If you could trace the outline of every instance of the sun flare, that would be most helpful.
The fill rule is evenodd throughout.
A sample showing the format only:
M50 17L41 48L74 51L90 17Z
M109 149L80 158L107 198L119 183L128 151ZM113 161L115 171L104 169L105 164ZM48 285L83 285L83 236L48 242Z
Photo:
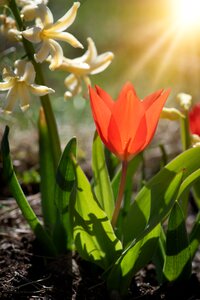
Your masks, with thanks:
M173 0L173 7L175 3L175 6L174 11L176 20L179 27L184 30L192 30L199 29L200 27L200 0L177 0L174 2Z

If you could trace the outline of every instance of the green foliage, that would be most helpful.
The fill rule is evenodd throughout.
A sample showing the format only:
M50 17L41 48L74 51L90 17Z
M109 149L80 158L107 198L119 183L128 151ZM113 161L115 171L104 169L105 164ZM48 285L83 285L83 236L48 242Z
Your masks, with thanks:
M200 154L200 148L194 148L188 150L184 152L178 156L168 164L145 185L140 191L136 197L130 209L124 224L124 242L125 244L129 242L133 239L139 237L144 231L149 231L150 229L149 225L154 226L165 218L170 209L173 205L176 198L181 180L185 179L192 173L197 170L200 166L200 162L198 158Z
M23 192L18 181L15 173L13 167L10 155L10 152L8 140L9 128L6 126L5 130L1 145L1 151L3 163L3 171L5 180L9 187L18 205L21 210L24 217L38 239L41 245L46 253L52 255L56 255L56 249L50 237L43 227L39 220L32 209Z
M200 241L200 213L198 213L198 214L195 221L194 225L190 234L189 237L190 246L191 256L193 258L195 254L199 247Z
M122 248L121 242L116 237L110 222L106 214L99 205L94 196L92 192L90 184L82 170L74 159L74 165L76 176L76 184L70 200L70 206L69 206L74 237L74 241L77 249L81 256L85 259L95 263L101 267L101 268L106 269L118 258L121 252Z
M46 121L45 114L41 108L38 125L39 133L39 154L40 174L41 180L40 184L41 198L41 202L44 222L46 230L52 235L53 228L56 222L56 209L54 201L55 185L55 173L53 157L52 149L50 140L48 127Z
M160 231L160 225L157 225L153 230L144 237L138 241L132 246L125 250L112 268L110 272L106 274L108 287L111 289L119 290L120 294L126 294L132 278L136 273L138 271L143 267L151 260L157 245L159 239Z
M167 231L166 236L166 254L163 273L164 273L165 278L169 281L186 280L190 277L191 273L191 259L190 250L187 233L185 224L185 220L184 215L180 206L176 201L170 214Z
M111 220L114 209L114 199L113 192L111 187L109 175L108 173L105 159L104 148L100 138L96 132L95 134L93 143L92 160L92 164L94 176L93 180L94 180L93 186L96 197L101 207L106 213L109 219Z
M74 185L75 179L74 168L70 156L72 155L76 156L76 139L72 138L68 143L64 150L60 161L58 167L56 175L56 181L54 201L57 213L56 222L53 235L55 244L59 252L60 253L64 252L68 249L73 249L73 239L72 234L69 217L69 201L72 189Z

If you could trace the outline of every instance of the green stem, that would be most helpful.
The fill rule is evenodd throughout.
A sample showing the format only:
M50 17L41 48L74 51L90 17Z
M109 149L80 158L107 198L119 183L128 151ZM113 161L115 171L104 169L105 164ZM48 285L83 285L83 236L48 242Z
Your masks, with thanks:
M184 117L181 117L181 135L182 145L183 151L184 151L190 148L191 143L189 127L189 122L188 111L185 110Z
M55 169L57 168L58 164L61 154L61 150L59 137L55 118L52 108L50 100L48 93L47 95L43 96L40 97L41 103L43 107L50 137L52 150ZM33 63L36 73L36 83L42 85L46 85L45 82L41 67L41 65L37 63L36 62L34 58L35 51L33 45L27 40L22 37L22 40L24 48L29 59ZM15 0L10 0L9 4L9 8L11 9L14 16L18 25L19 30L21 31L25 30L25 27L20 16L20 14L17 6Z
M124 190L125 186L127 170L128 166L128 162L127 161L123 161L122 164L122 170L120 182L118 194L116 201L115 207L111 223L113 227L114 228L115 228L117 221L120 210L123 197Z

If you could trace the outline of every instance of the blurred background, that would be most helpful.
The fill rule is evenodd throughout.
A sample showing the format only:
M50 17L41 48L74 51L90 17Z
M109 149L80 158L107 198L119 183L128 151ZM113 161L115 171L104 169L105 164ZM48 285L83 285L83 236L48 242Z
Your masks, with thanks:
M80 0L81 4L75 21L68 30L76 36L83 45L87 47L86 37L91 37L95 42L99 54L111 50L115 55L113 62L104 72L90 77L93 85L98 84L115 98L124 83L130 80L134 85L140 98L161 88L171 88L171 93L166 106L177 106L176 99L177 93L183 92L191 94L194 102L200 102L200 0L195 0L106 0ZM89 106L89 102L80 95L73 100L64 101L63 95L65 91L63 80L68 75L57 71L52 72L44 65L47 86L54 88L57 92L51 97L53 107L55 111L63 146L75 134L78 138L84 156L89 151L87 145L91 141L94 129ZM6 123L11 127L11 144L14 149L17 144L24 145L29 145L31 136L31 149L37 150L37 135L37 123L39 100L33 97L30 109L24 113L18 110L11 115L0 114L0 133L2 133ZM178 139L175 138L179 131L179 124L161 121L158 129L160 141L170 145L173 143L178 144ZM50 0L48 5L53 13L55 21L62 16L71 6L74 1L68 0ZM4 65L8 58L14 60L19 58L14 45L10 45L14 50L5 55L6 42L1 35L1 55L0 68ZM72 58L82 55L85 50L75 49L68 45L64 45L64 52L66 57ZM3 93L1 93L1 105L4 100Z

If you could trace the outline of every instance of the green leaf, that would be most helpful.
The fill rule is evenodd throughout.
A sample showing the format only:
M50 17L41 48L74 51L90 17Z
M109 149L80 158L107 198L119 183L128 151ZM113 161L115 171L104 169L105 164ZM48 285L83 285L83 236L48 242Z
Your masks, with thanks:
M60 161L58 167L56 176L55 199L55 205L57 209L57 217L56 224L54 230L54 235L53 233L55 243L60 253L66 251L66 249L72 249L73 245L73 235L71 231L71 226L69 218L69 201L72 189L74 185L75 179L74 169L73 164L70 157L72 154L76 157L76 139L72 138L68 143L64 150Z
M56 250L53 243L51 239L47 233L44 229L39 220L32 209L23 192L20 186L13 168L12 162L10 156L10 152L8 140L9 128L6 126L1 145L1 151L3 163L3 171L5 179L11 191L14 198L15 198L18 205L24 217L36 236L40 243L43 247L46 252L51 255L56 255Z
M200 241L200 213L198 213L198 214L195 221L194 225L190 234L189 237L190 246L191 256L193 258L195 254L199 247Z
M42 109L40 111L38 124L39 134L39 154L40 174L41 180L40 187L41 195L42 213L45 227L49 232L52 236L54 225L55 227L57 213L54 201L55 183L55 172L53 156L51 143L50 141L48 129L46 121L45 115Z
M97 133L95 133L93 144L92 159L92 167L94 175L94 192L100 205L102 208L106 213L109 219L111 220L114 209L114 199L112 190L105 159L104 150L101 140Z
M199 180L195 182L193 186L193 189L192 189L195 202L199 210L200 208L200 180Z
M178 156L168 164L145 185L139 192L129 210L129 212L125 221L124 232L124 238L125 244L129 242L143 234L148 230L150 230L164 219L173 205L176 199L179 187L182 179L186 179L189 175L195 171L200 168L200 162L199 158L200 152L200 148L196 147L188 150L184 152Z
M164 275L168 281L186 280L190 277L191 273L191 259L190 250L187 233L185 225L185 221L183 213L181 207L176 201L171 212L168 223L168 227L166 237L166 257L164 265L164 269L163 271Z
M137 242L133 247L131 247L122 254L108 274L104 273L107 275L107 282L109 289L113 290L118 290L122 295L126 294L132 278L135 274L151 260L156 249L160 234L160 225L158 225L142 239Z
M200 175L200 168L189 175L182 183L180 187L179 192L177 198L182 208L185 215L186 217L187 215L188 207L189 193L192 186L194 186L195 183L199 181Z
M159 283L162 283L163 281L163 268L165 260L166 255L165 251L166 247L166 236L163 228L161 225L161 230L159 239L158 244L158 246L152 259L153 262L156 268L156 276Z
M76 186L73 193L71 194L70 203L70 213L73 231L74 235L74 239L76 247L80 255L86 260L93 262L99 266L104 269L108 268L117 258L120 255L122 248L121 242L117 239L115 235L109 219L104 211L100 207L98 203L95 199L92 192L90 184L87 179L85 175L81 169L74 160L74 166L76 174Z
M169 212L176 198L177 193L182 179L182 172L177 174L174 172L164 169L162 173L159 173L159 176L156 176L145 185L136 197L129 211L127 218L124 223L124 241L125 245L129 242L135 239L141 238L141 234L143 236L155 226L163 220Z

